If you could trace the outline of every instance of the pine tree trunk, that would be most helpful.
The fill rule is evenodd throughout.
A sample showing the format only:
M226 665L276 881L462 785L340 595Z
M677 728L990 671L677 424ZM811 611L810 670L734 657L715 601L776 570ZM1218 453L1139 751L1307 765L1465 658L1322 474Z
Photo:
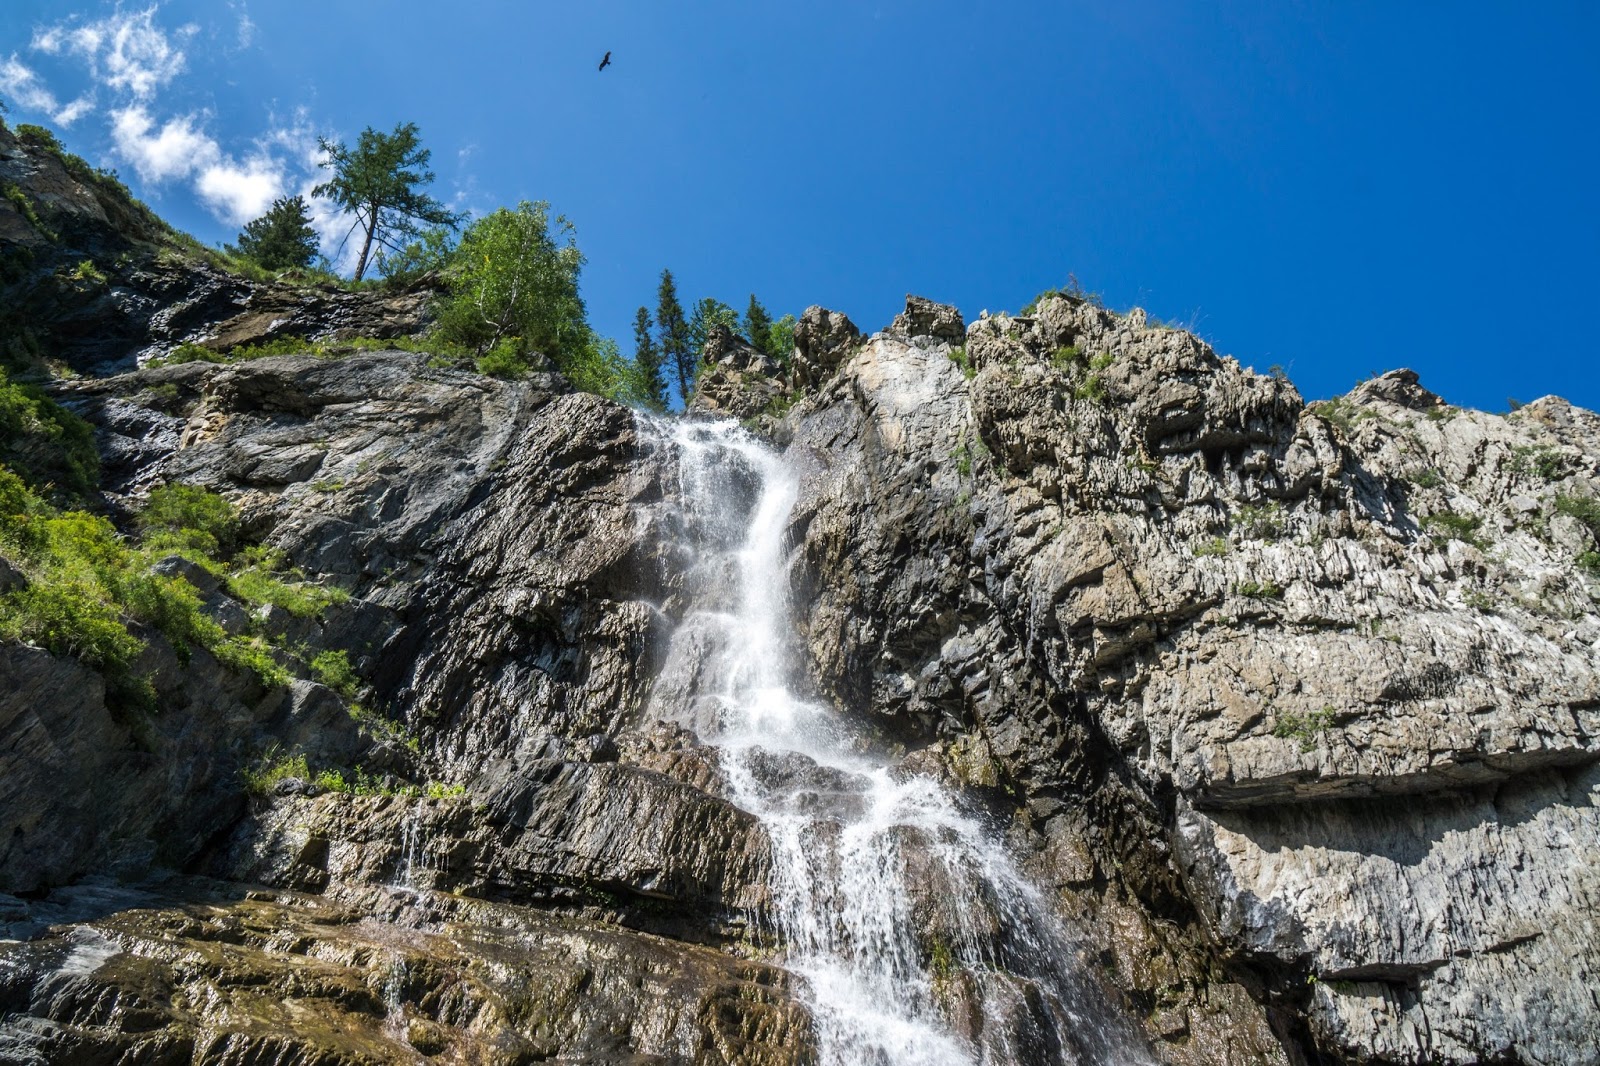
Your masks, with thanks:
M377 219L377 211L374 207L369 209L369 217L357 268L353 279L357 282L361 281L367 268L370 251L374 236Z

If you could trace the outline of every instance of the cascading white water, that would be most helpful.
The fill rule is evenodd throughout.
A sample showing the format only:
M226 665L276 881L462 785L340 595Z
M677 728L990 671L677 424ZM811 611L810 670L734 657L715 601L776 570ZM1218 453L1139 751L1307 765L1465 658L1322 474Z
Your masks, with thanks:
M791 971L802 977L824 1065L834 1066L969 1066L1005 1063L1121 1063L1147 1060L1074 970L1072 946L986 826L933 779L896 771L833 709L798 697L792 684L785 532L798 488L783 459L732 422L664 421L640 418L643 439L676 454L684 548L690 556L686 584L692 603L671 643L651 707L656 714L681 720L718 748L734 802L762 819L773 845L771 934Z

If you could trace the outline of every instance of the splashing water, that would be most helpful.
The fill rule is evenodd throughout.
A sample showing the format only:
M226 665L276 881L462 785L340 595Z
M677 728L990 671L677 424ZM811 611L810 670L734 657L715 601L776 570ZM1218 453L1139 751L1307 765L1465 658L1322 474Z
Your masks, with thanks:
M414 805L407 809L402 824L401 854L391 886L414 891L420 888L416 876L419 869L426 869L428 854L428 842L426 838L426 831L416 809Z
M674 636L651 700L654 713L682 721L719 749L732 800L761 819L773 844L771 935L802 982L825 1066L985 1066L1002 1063L1095 1064L1149 1061L1092 983L1079 976L1073 944L981 820L931 778L896 771L832 709L797 696L792 686L785 530L799 489L784 460L733 423L641 420L641 439L674 455L682 505L682 546L689 559L684 583L693 603Z

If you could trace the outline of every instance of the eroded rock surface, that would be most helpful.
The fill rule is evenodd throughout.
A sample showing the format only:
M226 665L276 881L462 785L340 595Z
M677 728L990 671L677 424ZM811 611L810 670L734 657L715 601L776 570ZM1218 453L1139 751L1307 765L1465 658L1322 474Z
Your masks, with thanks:
M988 812L1166 1063L1597 1061L1600 750L1596 533L1575 502L1600 496L1600 419L1550 397L1504 417L1451 408L1402 370L1310 407L1286 380L1253 374L1188 334L1057 295L1029 314L964 322L955 309L913 298L888 331L864 339L844 316L813 307L799 320L789 372L720 334L696 403L782 440L801 480L787 569L811 693L866 721L896 773L938 775ZM756 820L730 802L720 760L685 725L716 708L676 706L689 680L656 674L665 638L695 639L681 576L693 567L670 460L628 411L541 374L513 383L435 367L411 353L170 366L58 384L57 396L97 428L107 511L124 518L153 486L179 480L218 489L239 507L246 533L349 599L312 618L248 607L180 557L157 564L195 584L229 632L260 626L302 653L346 651L360 683L354 698L305 679L271 692L198 651L186 666L153 636L147 656L161 711L141 718L109 704L94 671L27 646L0 645L0 892L0 916L18 940L0 946L0 1053L22 1061L410 1061L806 1062L812 1053L804 999L764 957L770 847ZM757 769L823 808L863 802L849 775L774 755ZM0 159L88 221L107 204L3 140ZM272 750L306 756L309 771L247 797L240 774ZM146 877L165 868L208 874L131 897L85 876ZM949 920L935 891L909 900L935 937ZM84 366L129 366L129 335L85 357ZM315 779L324 767L368 775L341 791ZM161 321L190 322L170 298ZM948 1003L978 1003L952 981Z
M887 736L930 749L953 778L1016 798L1016 834L1115 955L1124 983L1150 996L1175 1054L1221 1023L1248 1032L1250 1011L1195 959L1215 948L1232 976L1271 1006L1254 1024L1294 1030L1326 1055L1397 1062L1595 1061L1597 1037L1595 901L1596 761L1600 761L1599 582L1580 563L1595 541L1562 501L1600 495L1600 420L1551 397L1504 417L1447 407L1403 370L1364 385L1349 398L1308 408L1287 382L1250 373L1188 334L1056 296L1030 316L984 318L955 346L948 315L913 299L890 332L874 336L789 417L790 455L808 471L791 530L813 685L843 705L870 708Z

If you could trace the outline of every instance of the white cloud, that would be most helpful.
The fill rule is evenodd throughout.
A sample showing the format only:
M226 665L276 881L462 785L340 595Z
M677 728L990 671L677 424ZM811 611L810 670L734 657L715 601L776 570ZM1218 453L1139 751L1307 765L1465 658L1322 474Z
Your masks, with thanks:
M237 13L237 47L242 50L250 47L254 39L257 27L249 15L245 0L229 0L229 8Z
M68 126L94 109L92 97L82 96L65 105L61 104L33 70L24 64L14 54L0 63L0 90L23 108L45 114L57 125Z
M264 149L240 161L224 153L216 141L200 127L194 114L171 119L158 127L146 109L136 105L113 112L112 134L117 154L132 165L142 181L155 185L178 179L193 178L194 191L216 217L236 225L260 216L287 187L283 165Z
M240 163L225 159L202 170L196 182L196 191L214 214L227 221L241 225L264 214L274 200L283 195L285 186L284 175L275 160L257 156Z
M70 20L37 31L32 41L34 49L53 55L65 52L80 56L88 62L92 78L113 90L125 91L142 100L150 98L157 88L168 83L184 69L185 53L154 22L157 7L152 6L142 11L127 13L119 9L99 21L80 23ZM190 23L182 27L174 35L180 42L193 36L199 28Z
M141 180L154 184L188 176L218 162L222 152L214 139L196 128L194 115L170 119L157 130L153 119L143 107L134 105L113 112L111 133L117 154L133 165Z

